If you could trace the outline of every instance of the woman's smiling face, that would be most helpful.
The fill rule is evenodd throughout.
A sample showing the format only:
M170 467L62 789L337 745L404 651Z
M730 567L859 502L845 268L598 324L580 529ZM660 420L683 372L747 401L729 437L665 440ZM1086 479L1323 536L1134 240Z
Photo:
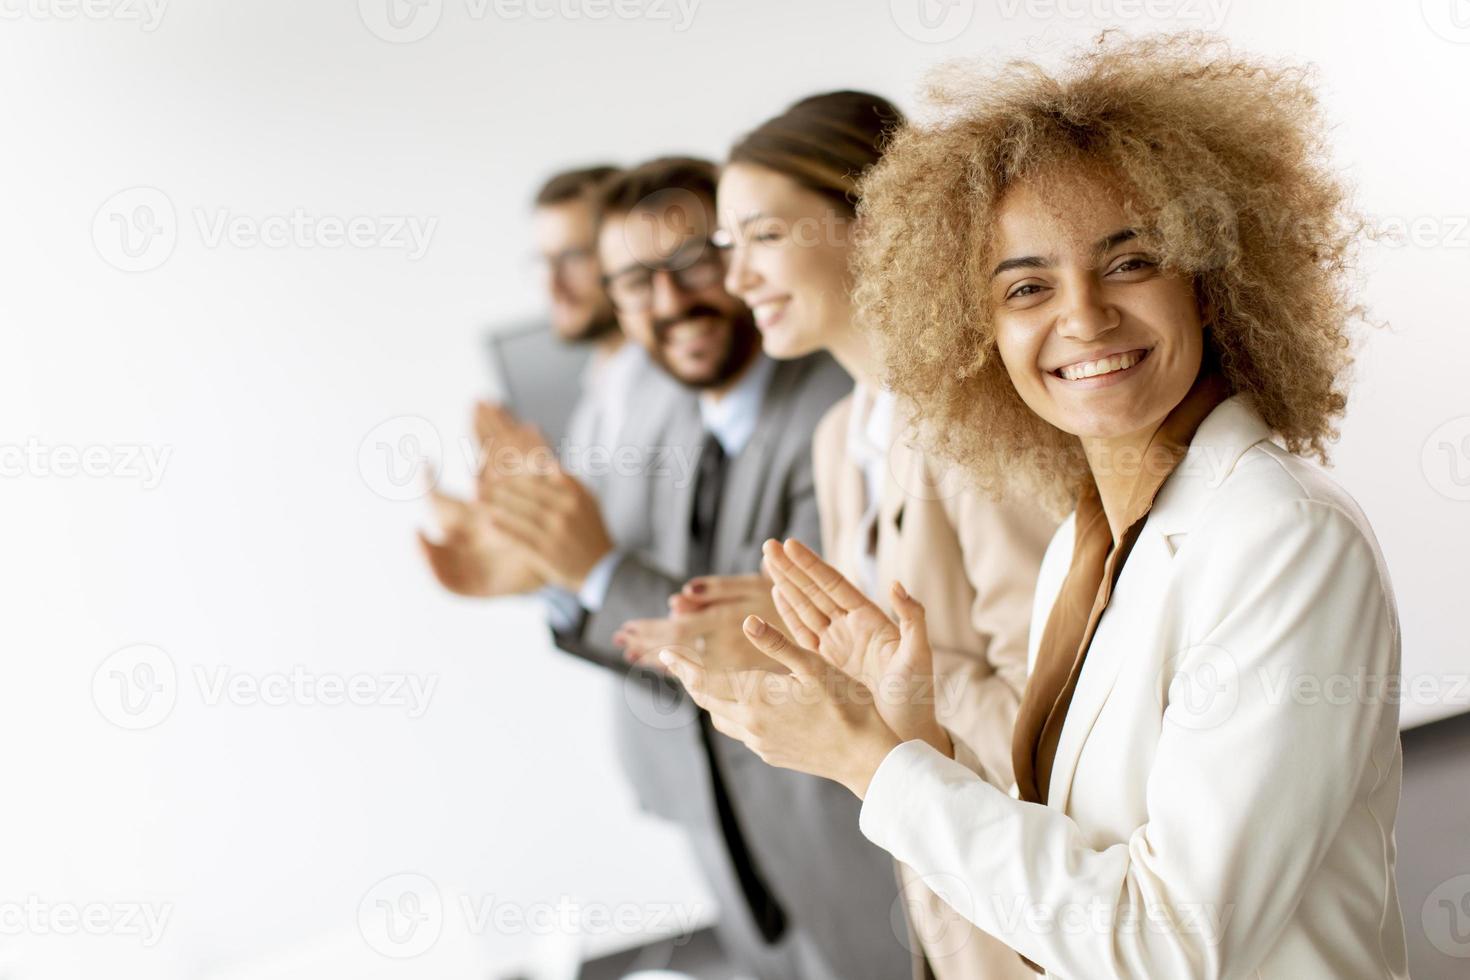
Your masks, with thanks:
M1203 353L1203 326L1190 280L1161 270L1157 257L1144 250L1129 223L1119 191L1102 177L1080 171L1065 179L1016 185L1000 200L989 288L999 352L1014 387L1030 409L1053 426L1084 439L1115 439L1153 430L1186 395L1199 372Z
M852 243L851 219L839 213L830 201L783 174L754 164L734 163L724 169L717 188L721 230L730 246L725 288L752 308L767 355L783 359L795 358L832 345L850 328L853 317L849 266Z

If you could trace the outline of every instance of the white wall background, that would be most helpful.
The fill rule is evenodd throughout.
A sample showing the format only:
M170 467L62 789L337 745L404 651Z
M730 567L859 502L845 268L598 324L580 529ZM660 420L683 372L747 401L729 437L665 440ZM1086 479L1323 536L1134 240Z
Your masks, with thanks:
M874 88L910 106L921 71L947 55L1051 54L1102 26L1216 28L1255 51L1318 63L1340 154L1369 210L1411 231L1404 245L1370 250L1364 287L1377 315L1393 325L1368 339L1336 469L1376 525L1399 592L1407 673L1422 685L1403 713L1411 723L1470 707L1465 609L1470 537L1470 136L1470 11L1463 0L1297 0L926 0L929 29L911 1L621 0L617 9L643 16L594 18L597 0L424 0L393 28L382 0L0 0L0 448L0 610L4 610L0 713L0 977L463 977L538 943L525 929L468 929L455 906L461 896L527 907L564 896L655 916L668 903L690 913L706 902L674 835L637 815L605 743L612 682L549 650L529 603L471 604L444 596L418 562L411 534L423 504L399 500L379 447L438 449L455 483L467 476L458 448L470 399L483 391L482 325L536 309L527 256L526 198L549 168L604 158L627 161L674 149L718 156L736 134L804 94L836 87ZM425 956L400 962L375 955L357 929L358 904L379 879L405 871L433 880L446 904L444 937ZM239 694L209 703L218 671L259 681L297 669L316 678L411 676L438 683L421 718L395 705L258 704ZM250 227L299 210L304 219L434 222L422 257L384 246L265 245L211 237L222 218ZM142 732L122 729L113 677L135 643L158 647L177 672L170 715ZM27 904L55 911L98 903L114 926L107 935L65 935L65 921L17 923ZM150 946L115 919L129 902L170 909L162 940ZM167 232L130 263L114 220L148 217ZM160 480L126 457L135 448L169 455ZM94 475L63 475L86 449Z

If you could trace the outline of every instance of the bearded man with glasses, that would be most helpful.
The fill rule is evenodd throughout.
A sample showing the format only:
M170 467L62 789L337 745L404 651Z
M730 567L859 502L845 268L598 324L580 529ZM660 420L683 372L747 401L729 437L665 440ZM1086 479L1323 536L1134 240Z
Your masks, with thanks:
M724 288L725 256L713 243L715 166L690 158L665 158L628 170L604 188L597 242L603 280L623 331L682 386L673 401L633 393L620 446L641 454L635 472L619 465L598 498L567 473L498 480L487 499L493 525L535 556L546 579L576 596L582 615L554 634L563 650L630 673L615 698L616 737L621 761L644 808L682 827L721 910L715 931L727 955L746 973L770 980L888 980L908 974L909 958L890 920L898 890L891 864L859 833L856 800L838 784L773 768L720 732L668 676L625 663L616 640L625 622L667 616L671 604L701 605L680 589L697 575L739 576L750 581L752 598L695 611L713 618L770 608L769 583L760 579L761 545L766 538L795 536L815 547L821 542L810 455L813 430L825 411L852 388L850 377L825 353L779 363L763 355L751 310ZM689 645L709 665L725 668L775 666L735 631L737 644L714 641L693 636Z

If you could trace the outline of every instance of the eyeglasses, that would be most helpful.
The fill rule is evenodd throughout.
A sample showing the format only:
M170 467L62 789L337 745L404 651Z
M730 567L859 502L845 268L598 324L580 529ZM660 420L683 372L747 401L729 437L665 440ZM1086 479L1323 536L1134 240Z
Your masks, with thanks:
M557 278L569 276L581 276L587 272L596 270L597 259L594 249L590 246L573 246L552 254L531 256L529 260L545 275Z
M725 275L725 260L723 254L713 241L707 240L682 250L664 262L639 264L603 278L603 282L610 299L621 312L645 312L652 305L655 274L666 273L680 291L691 292L702 290L720 283Z

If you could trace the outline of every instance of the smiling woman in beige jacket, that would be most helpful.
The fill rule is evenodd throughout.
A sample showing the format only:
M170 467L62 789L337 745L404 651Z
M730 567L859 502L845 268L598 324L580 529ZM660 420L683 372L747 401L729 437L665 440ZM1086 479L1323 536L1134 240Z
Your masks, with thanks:
M906 128L865 183L859 307L884 333L889 383L912 399L928 433L979 477L1061 500L1071 508L1043 561L1030 640L1032 667L1013 737L1013 780L955 752L955 738L924 700L905 696L935 662L923 605L895 585L896 625L836 570L793 541L765 549L795 642L753 616L745 632L791 673L731 680L670 652L663 658L724 730L772 763L840 780L863 799L863 832L921 874L953 906L1050 975L1069 978L1399 978L1407 975L1393 835L1402 765L1396 724L1400 637L1394 597L1381 552L1363 512L1308 455L1322 456L1344 406L1350 325L1356 314L1348 265L1356 223L1324 146L1316 98L1299 71L1253 61L1196 37L1111 39L1084 53L1059 77L1027 63L951 91L938 125Z
M1026 674L1026 646L1035 576L1056 521L1033 503L993 500L912 444L906 404L881 386L878 356L856 320L851 297L852 203L861 174L877 160L897 111L880 98L857 93L833 93L804 100L751 132L732 151L718 187L720 219L731 246L727 287L754 309L767 354L790 359L825 347L855 376L855 391L828 411L814 436L813 459L824 554L881 604L899 579L926 603L935 661L934 707L957 741L957 754L1008 777L1012 728ZM940 899L912 869L899 865L918 977L926 966L938 980L989 980L1022 975L1012 951L977 930Z
M729 251L726 287L753 308L766 354L783 360L825 349L856 379L855 392L830 409L814 436L814 471L824 551L872 595L886 599L892 582L900 578L928 604L936 661L935 707L956 738L960 756L1008 777L1011 733L1026 672L1026 644L1035 576L1056 521L1032 503L992 501L910 444L906 409L878 382L881 366L867 335L857 327L851 298L856 180L881 156L889 131L902 120L898 110L881 97L861 92L833 92L804 99L749 133L734 146L718 186L721 241ZM908 933L917 978L929 970L940 980L994 980L1030 976L1012 950L969 924L932 893L920 876L900 866ZM743 588L744 583L705 578L692 582L681 602ZM750 607L726 601L737 613L728 622L742 644L739 623ZM704 662L718 667L717 645L706 641Z

